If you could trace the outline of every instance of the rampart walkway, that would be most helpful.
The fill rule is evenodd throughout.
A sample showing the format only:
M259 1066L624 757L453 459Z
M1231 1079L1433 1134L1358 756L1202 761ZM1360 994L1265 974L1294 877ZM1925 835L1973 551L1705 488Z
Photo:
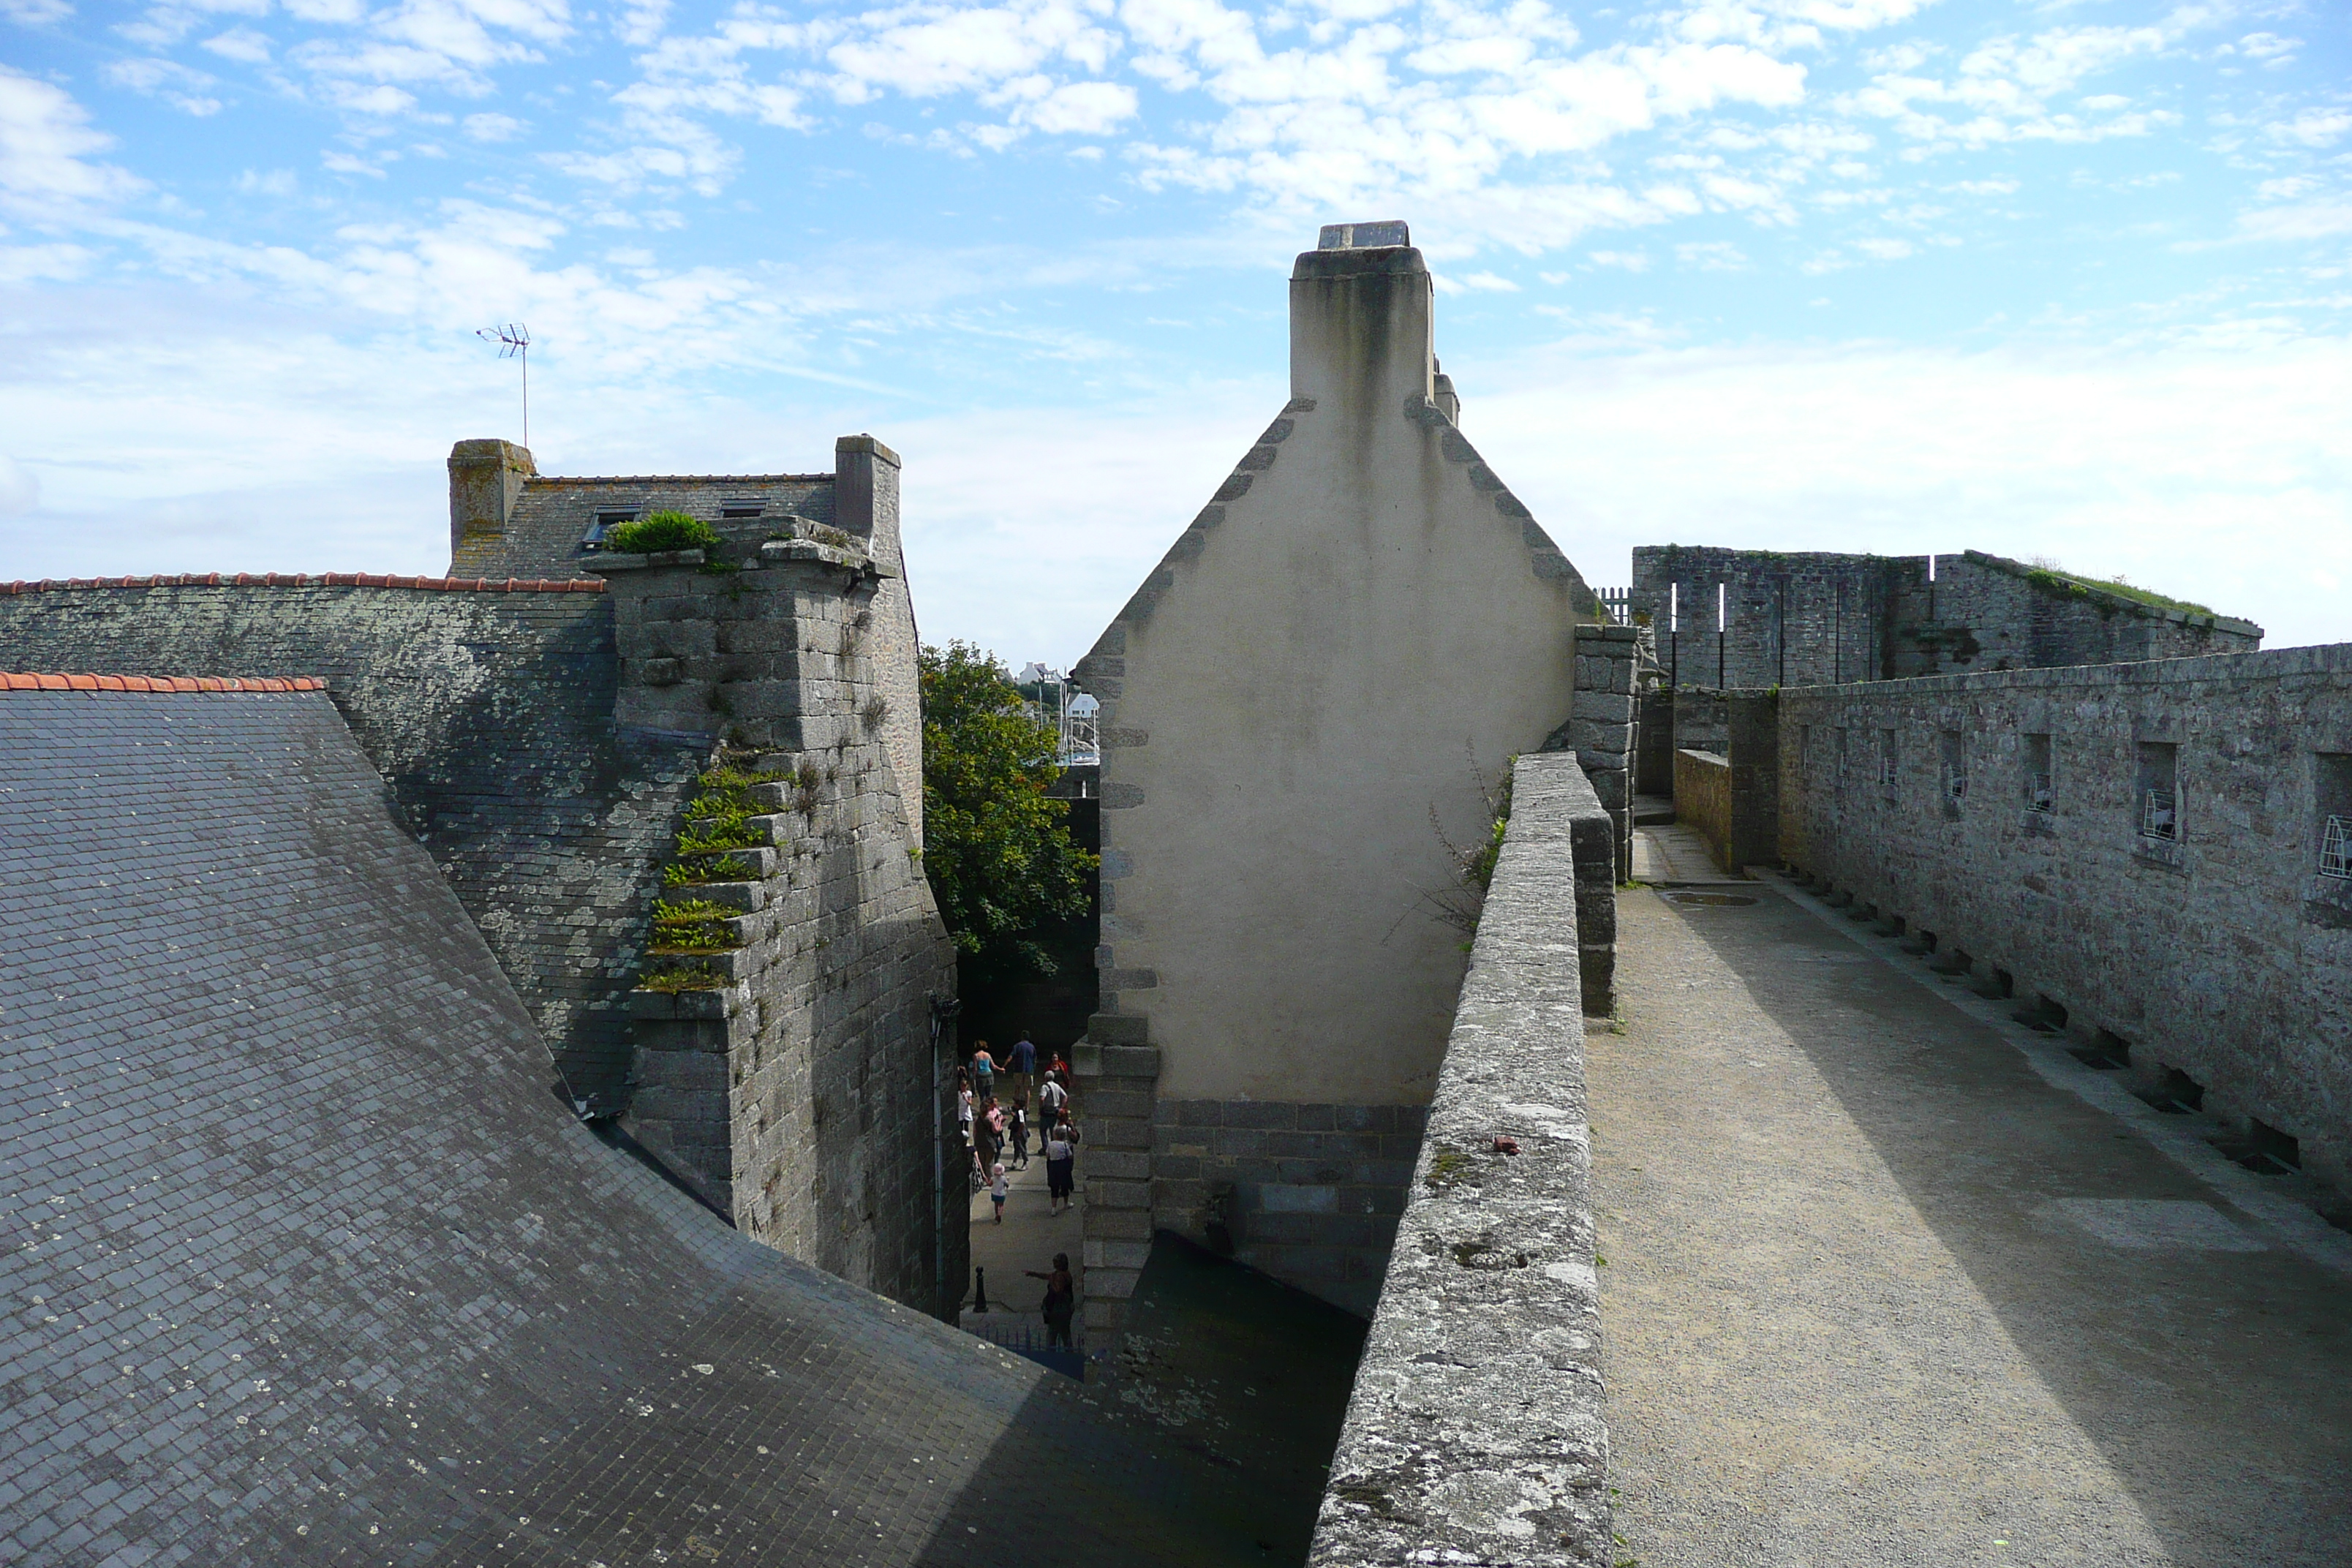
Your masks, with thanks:
M1618 966L1625 1032L1591 1031L1588 1050L1617 1557L1645 1568L1992 1564L2343 1565L2352 1549L2352 1246L2099 1076L1989 1010L1921 984L1918 963L1796 893L1758 884L1751 902L1714 902L1733 890L1628 891L1621 898Z

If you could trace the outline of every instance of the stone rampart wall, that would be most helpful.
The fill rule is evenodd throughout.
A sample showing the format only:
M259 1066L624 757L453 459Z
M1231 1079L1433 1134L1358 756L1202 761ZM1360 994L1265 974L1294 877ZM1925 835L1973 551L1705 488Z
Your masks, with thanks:
M1675 752L1674 797L1676 821L1691 827L1705 840L1717 867L1729 869L1732 807L1730 759L1718 752L1685 748Z
M2352 826L2352 645L2200 658L1940 678L1780 693L1781 853L1790 863L1908 926L2028 1004L2046 997L2077 1034L2104 1031L2129 1047L2133 1073L2158 1089L2177 1072L2204 1088L2208 1110L2260 1121L2299 1141L2305 1169L2341 1184L2352 1167L2352 878L2320 875L2328 818Z
M1429 1563L1591 1565L1613 1563L1592 1218L1578 936L1573 901L1559 898L1610 833L1606 815L1580 771L1563 757L1538 754L1517 764L1513 816L1476 940L1309 1556L1314 1568Z
M766 521L732 542L752 569L703 574L695 559L572 584L367 578L167 579L0 591L0 667L161 675L320 676L365 753L388 782L401 822L432 854L548 1039L568 1090L604 1110L625 1104L639 1140L711 1205L757 1238L894 1299L950 1315L964 1276L961 1200L943 1207L938 1175L961 1175L931 1040L928 1000L953 994L953 957L922 874L890 752L911 717L898 710L911 679L911 619L902 594L875 614L878 572L862 541L766 538ZM734 900L744 927L724 993L637 993L661 880L698 775L730 743L793 782L770 786L773 847L754 855L759 875L688 896Z
M1979 552L1930 557L1772 552L1672 545L1636 548L1630 600L1636 616L1647 616L1664 665L1678 685L1727 688L1809 686L1954 672L2066 666L2253 650L2262 628L2242 620L2158 605ZM1719 749L1678 733L1676 744Z
M710 751L708 735L618 728L613 603L598 584L519 584L340 576L130 579L103 584L13 584L0 594L0 665L16 668L157 675L322 677L362 749L391 787L401 822L432 855L527 1005L574 1093L609 1098L620 1092L629 1062L626 1005L661 860L688 785Z

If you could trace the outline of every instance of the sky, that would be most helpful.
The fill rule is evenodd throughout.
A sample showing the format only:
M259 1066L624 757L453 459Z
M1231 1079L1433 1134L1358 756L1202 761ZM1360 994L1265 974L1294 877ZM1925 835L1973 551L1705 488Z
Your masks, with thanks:
M570 5L567 0L0 0L0 579L189 571L443 571L447 552L445 457L457 438L522 435L520 376L476 329L528 325L531 447L551 474L828 469L835 435L869 430L904 455L908 564L924 635L1063 665L1079 657L1286 396L1286 277L1322 222L1405 218L1438 277L1438 351L1464 399L1463 427L1596 587L1622 584L1636 543L1916 552L1979 549L2140 584L2262 623L2273 647L2352 638L2352 9L2340 4L1782 0L1591 7L1521 0L1045 0L891 5Z

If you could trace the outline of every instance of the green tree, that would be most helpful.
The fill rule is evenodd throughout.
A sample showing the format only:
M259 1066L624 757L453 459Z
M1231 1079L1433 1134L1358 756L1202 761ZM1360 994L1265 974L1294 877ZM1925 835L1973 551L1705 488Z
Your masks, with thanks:
M1099 861L1071 841L1066 804L1045 794L1064 770L1055 765L1056 729L1026 711L1003 664L977 647L951 641L945 649L926 647L919 657L924 755L925 867L940 912L959 949L984 974L1054 973L1058 965L1031 934L1045 920L1082 914L1087 907L1086 876Z

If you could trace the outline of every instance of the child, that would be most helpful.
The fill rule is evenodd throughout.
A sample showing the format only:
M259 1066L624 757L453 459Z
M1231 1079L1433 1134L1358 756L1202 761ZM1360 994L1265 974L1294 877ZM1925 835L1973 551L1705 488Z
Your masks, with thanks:
M990 1189L994 1213L994 1222L1001 1225L1009 1191L1006 1168L1001 1162L993 1165L992 1184Z
M1010 1121L1009 1129L1012 1145L1016 1157L1015 1169L1025 1169L1028 1163L1028 1131L1024 1101L1016 1100Z

